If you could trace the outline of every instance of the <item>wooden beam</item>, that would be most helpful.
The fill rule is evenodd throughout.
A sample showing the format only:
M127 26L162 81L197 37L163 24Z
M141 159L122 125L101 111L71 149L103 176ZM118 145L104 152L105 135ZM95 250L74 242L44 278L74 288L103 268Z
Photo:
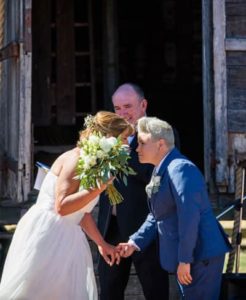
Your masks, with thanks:
M51 122L52 92L51 63L51 28L50 24L51 14L51 0L43 0L41 1L33 1L33 24L32 28L33 50L33 79L32 86L33 84L32 97L32 117L34 124L40 126L49 126Z
M204 127L204 173L206 181L209 185L209 189L211 192L214 185L213 180L211 174L212 160L211 162L212 137L214 126L214 122L212 119L212 109L214 106L213 88L212 83L213 79L212 62L212 55L210 47L212 43L212 2L209 0L202 0L202 31L203 49L202 53L203 57L203 103L204 117L203 121Z
M93 17L93 7L94 1L89 1L88 6L88 16L89 36L89 45L90 65L90 71L91 91L91 109L92 113L95 113L96 111L96 77L95 62L94 43L94 36Z
M226 22L225 15L225 1L219 0L213 0L213 19L214 37L213 41L214 65L214 88L215 110L215 150L216 172L216 183L218 187L221 192L225 192L228 184L228 168L227 164L228 152L228 136L227 113L227 87L226 64L225 39L226 30L225 26Z
M104 8L103 17L104 17L103 22L103 45L104 49L103 54L103 67L104 89L104 107L107 109L112 109L112 105L111 96L119 83L119 76L118 69L119 71L119 66L118 51L119 53L118 44L118 23L116 22L117 18L117 1L111 0L103 0L103 10Z
M75 68L74 49L75 45L74 36L74 17L73 15L74 5L73 1L61 0L57 0L56 3L57 9L56 20L57 32L56 30L57 38L57 49L56 72L57 76L56 89L57 125L71 125L75 124L76 119L75 118Z
M0 49L0 61L2 61L13 57L15 58L19 57L19 43L15 42L11 42L6 46L4 48Z
M225 41L225 47L226 51L246 51L246 39L234 38L227 38Z

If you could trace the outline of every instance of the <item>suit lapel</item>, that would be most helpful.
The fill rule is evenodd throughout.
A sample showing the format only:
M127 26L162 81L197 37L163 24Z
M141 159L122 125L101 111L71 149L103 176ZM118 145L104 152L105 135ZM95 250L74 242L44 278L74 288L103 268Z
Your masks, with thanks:
M167 156L164 160L157 174L157 176L159 176L161 177L160 182L162 181L163 176L164 176L168 166L171 162L172 161L176 158L181 156L180 152L175 148L167 155ZM151 197L147 199L149 200L148 203L151 211L153 214L153 208L155 204L155 200L157 195L158 195L158 191L157 193L153 193Z
M167 168L170 163L170 162L176 158L181 156L180 151L179 153L178 149L174 148L167 156L164 160L159 170L157 175L163 177L164 174Z

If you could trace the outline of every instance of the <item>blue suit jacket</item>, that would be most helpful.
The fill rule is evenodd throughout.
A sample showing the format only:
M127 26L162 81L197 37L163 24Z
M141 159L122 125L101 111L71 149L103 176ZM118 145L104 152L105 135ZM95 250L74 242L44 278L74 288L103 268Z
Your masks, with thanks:
M158 190L153 191L149 201L150 213L143 224L137 232L130 237L142 250L155 238L158 232L159 238L160 261L163 268L170 272L175 272L179 262L183 262L190 263L201 260L206 260L212 257L222 255L232 249L225 233L213 214L204 179L198 168L175 148L169 154L163 162L157 175L160 176L160 184Z

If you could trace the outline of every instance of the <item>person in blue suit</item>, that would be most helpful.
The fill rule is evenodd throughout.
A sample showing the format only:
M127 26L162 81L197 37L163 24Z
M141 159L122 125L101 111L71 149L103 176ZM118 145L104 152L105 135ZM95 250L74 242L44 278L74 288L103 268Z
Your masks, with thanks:
M142 251L158 236L160 261L162 268L171 273L176 273L181 294L187 300L217 300L219 297L225 254L231 250L231 246L225 233L213 213L207 191L205 180L199 169L174 146L174 136L172 127L166 122L155 117L143 117L138 120L137 130L138 134L138 155L140 163L149 163L155 166L151 180L146 187L150 212L138 231L131 235L128 243L120 243L118 249L122 257L129 257L135 250Z

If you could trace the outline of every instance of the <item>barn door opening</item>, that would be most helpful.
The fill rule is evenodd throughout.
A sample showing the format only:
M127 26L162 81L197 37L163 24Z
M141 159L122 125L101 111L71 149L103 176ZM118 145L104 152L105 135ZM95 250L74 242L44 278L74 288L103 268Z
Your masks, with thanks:
M118 72L118 84L125 82L135 82L142 86L149 101L148 114L157 116L170 122L179 132L182 152L195 162L202 171L204 162L203 155L204 151L203 134L202 58L202 8L201 1L191 0L186 1L170 0L157 0L153 5L148 1L135 0L117 1L114 6L115 14L111 19L113 25L105 27L106 32L113 28L117 30L117 43L114 47L118 55L114 62ZM108 56L111 60L110 52L113 48L108 48ZM111 69L113 63L110 59L108 64ZM109 0L105 2L113 2Z
M34 131L34 160L39 160L50 165L56 157L62 152L74 146L78 137L78 131L82 128L84 116L89 113L93 113L97 110L95 99L96 99L93 27L92 1L82 0L75 0L71 1L63 0L33 0L33 87L32 91L33 99L33 104L32 115Z
M115 1L109 0L99 1L33 0L33 114L35 144L36 154L41 155L43 150L48 151L64 150L61 146L71 147L77 137L77 127L81 125L84 114L101 109L111 109L111 95L114 88L124 82L133 82L142 86L149 101L148 114L157 116L167 120L176 128L180 136L182 152L189 157L203 170L203 117L202 82L202 10L200 1L157 0L154 5L145 0L126 1Z

